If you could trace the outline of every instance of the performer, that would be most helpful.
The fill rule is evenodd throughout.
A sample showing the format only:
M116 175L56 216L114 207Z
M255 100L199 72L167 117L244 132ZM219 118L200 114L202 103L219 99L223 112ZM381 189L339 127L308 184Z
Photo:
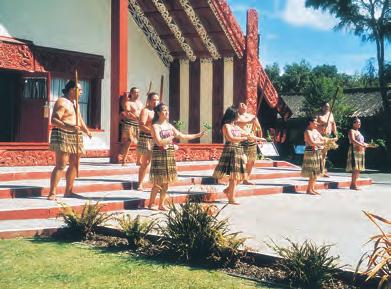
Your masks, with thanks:
M258 137L259 135L263 141L267 141L262 138L262 130L259 122L256 116L247 112L247 105L244 103L240 103L238 110L239 117L236 123L240 128L244 130L249 134L256 132ZM247 158L246 169L247 173L247 177L244 179L243 184L249 185L253 185L255 184L249 181L252 170L254 165L257 158L257 144L255 141L251 141L245 140L240 143Z
M361 122L359 118L356 117L353 121L352 125L352 129L350 130L348 135L350 144L347 157L347 161L346 172L352 172L352 179L350 189L355 190L359 190L357 184L357 180L359 176L360 172L365 170L365 150L368 146L359 130L361 126Z
M154 92L150 92L147 97L147 103L146 107L141 110L139 124L139 134L137 146L137 153L140 157L140 163L138 179L138 190L143 191L143 182L147 171L151 161L152 143L152 137L151 133L152 125L152 120L154 116L154 108L158 105L159 101L159 95Z
M168 106L162 103L158 104L154 110L155 114L152 121L152 133L154 145L153 145L151 166L150 173L150 179L153 184L149 201L148 208L152 209L156 199L157 194L160 192L160 196L158 210L166 210L165 206L164 206L167 195L168 185L176 180L177 176L174 145L172 140L175 138L190 140L202 137L206 134L204 131L196 134L184 134L179 131L172 125L168 122L169 118L169 113Z
M138 130L138 124L140 113L144 106L139 99L139 89L135 87L132 87L129 94L129 97L124 98L121 104L123 110L120 114L121 126L121 144L120 153L117 160L121 161L122 159L122 164L125 165L129 148L131 144L137 144Z
M71 196L79 162L80 160L79 153L84 153L82 132L86 133L91 139L92 135L82 118L79 109L79 120L80 126L76 125L76 95L76 90L79 89L80 95L82 92L79 84L76 85L75 81L69 80L62 91L64 95L55 102L51 119L51 123L53 126L50 138L50 150L55 151L55 166L51 174L50 183L50 189L48 197L49 200L55 200L57 186L63 174L64 170L69 161L69 166L66 173L66 185L64 197Z
M330 109L330 105L328 102L324 102L322 106L321 113L317 116L318 130L321 134L323 137L327 137L328 139L333 133L334 137L335 142L336 141L338 140L338 136L336 123L334 119L334 116ZM327 155L328 151L329 150L325 149L323 150L322 151L322 159L324 171L323 172L323 176L325 177L329 177L327 173L326 164Z
M223 191L227 195L229 204L239 204L235 199L235 190L237 183L247 178L246 163L246 157L244 153L243 148L239 143L247 140L251 142L262 139L248 133L235 124L239 117L238 110L234 107L230 106L225 112L222 121L221 129L226 142L225 143L223 151L218 163L214 171L213 176L216 179L221 179L229 175L229 182L228 187Z
M307 194L316 195L320 194L315 189L316 180L323 172L323 164L322 157L321 153L326 140L317 130L317 121L315 117L309 117L306 122L307 128L304 134L304 140L306 145L303 160L301 175L309 178L307 189Z

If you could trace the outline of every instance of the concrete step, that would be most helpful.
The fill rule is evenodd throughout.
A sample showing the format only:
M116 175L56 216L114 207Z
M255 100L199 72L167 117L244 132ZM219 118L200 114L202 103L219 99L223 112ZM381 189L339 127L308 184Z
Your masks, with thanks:
M142 192L133 190L119 190L117 191L104 191L80 193L78 198L59 198L58 201L50 201L43 197L27 198L4 199L0 200L0 220L45 219L57 217L63 204L80 211L83 205L88 201L95 202L100 201L104 206L104 211L128 210L133 209L143 208L148 205L149 191ZM240 185L237 187L236 196L240 197L272 194L305 192L308 180L297 177L295 178L271 179L264 179L254 180L255 185ZM191 196L203 196L206 201L213 201L227 198L223 192L225 185L217 185L192 185L169 187L169 194L170 200L174 203L183 203ZM320 179L317 183L317 189L329 189L347 187L350 185L350 179L345 177L334 177L331 179ZM369 185L372 181L369 179L359 179L359 185Z
M75 180L74 189L75 193L121 190L128 189L130 190L138 188L138 174L118 175L108 175L97 176L81 177ZM50 179L33 179L31 180L21 180L1 182L0 187L0 199L47 196L49 192ZM178 181L171 185L176 186L196 184L214 184L216 180L212 179L213 169L194 170L197 168L192 166L191 170L184 171L180 170L178 173ZM252 179L267 179L291 177L296 177L300 175L299 169L295 167L262 167L253 169ZM57 191L58 195L62 195L65 190L65 180L61 179ZM152 185L147 183L144 187L147 189ZM186 165L184 168L190 169Z
M80 165L79 174L80 177L102 176L113 175L122 175L137 174L139 167L132 163L123 166L119 164L111 164L105 159L99 159L94 161L93 159L83 159ZM0 167L0 183L5 182L21 180L46 179L49 179L54 166L22 166L20 167ZM178 172L192 170L210 170L215 168L217 161L195 161L193 162L177 162ZM284 161L261 160L256 162L255 167L261 168L274 167L296 167L293 165Z

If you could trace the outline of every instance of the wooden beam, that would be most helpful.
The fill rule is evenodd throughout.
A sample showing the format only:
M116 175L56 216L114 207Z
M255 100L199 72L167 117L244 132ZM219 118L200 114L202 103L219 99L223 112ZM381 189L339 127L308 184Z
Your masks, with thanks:
M200 37L198 33L185 33L182 35L186 38L198 38ZM172 34L162 34L164 35L159 35L161 39L172 39L176 37ZM221 34L225 35L223 31L208 31L208 34L211 35L217 35Z

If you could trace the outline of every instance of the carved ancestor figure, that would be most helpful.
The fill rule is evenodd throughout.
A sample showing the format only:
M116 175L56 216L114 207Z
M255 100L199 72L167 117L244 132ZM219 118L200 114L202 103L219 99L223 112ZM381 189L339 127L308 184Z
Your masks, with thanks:
M121 102L122 110L120 113L121 127L121 144L120 153L117 160L121 161L122 159L122 164L125 165L129 148L131 144L137 144L138 140L139 121L140 113L144 106L139 99L139 89L135 87L132 87L129 94L129 97L123 99L122 104ZM137 157L137 163L139 163L139 157Z
M64 196L70 196L74 193L72 191L80 159L80 154L84 152L83 143L82 132L86 133L91 138L92 135L81 116L80 111L76 106L79 106L76 102L77 88L81 94L82 92L79 84L76 85L75 81L70 80L62 91L64 95L57 100L54 106L51 121L53 128L51 132L50 143L50 149L55 152L56 164L51 174L50 185L48 200L56 200L56 189L64 170L69 161L69 166L66 173L66 187ZM79 111L79 126L77 125L76 116L76 111Z

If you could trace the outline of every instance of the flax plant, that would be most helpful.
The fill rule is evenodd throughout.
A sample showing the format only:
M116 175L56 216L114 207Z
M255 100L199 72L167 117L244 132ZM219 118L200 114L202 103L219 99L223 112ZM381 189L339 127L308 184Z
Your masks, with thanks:
M368 242L373 242L373 247L372 251L365 253L361 258L358 264L356 270L356 274L360 266L367 259L367 267L363 274L367 275L367 281L371 279L377 277L381 277L377 288L391 288L391 231L387 232L384 231L379 223L380 222L384 224L389 226L391 225L391 221L371 213L364 211L364 213L370 220L379 229L380 233L376 235L372 236Z

